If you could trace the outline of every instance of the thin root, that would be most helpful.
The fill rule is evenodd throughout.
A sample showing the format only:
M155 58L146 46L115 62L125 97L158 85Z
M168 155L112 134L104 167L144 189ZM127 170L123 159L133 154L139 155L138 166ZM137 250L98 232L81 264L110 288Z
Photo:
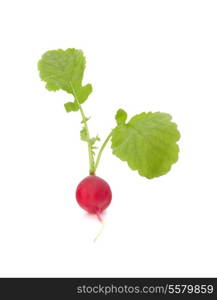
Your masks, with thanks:
M94 242L96 242L98 238L99 238L103 231L105 227L105 223L102 218L100 214L97 212L96 215L101 224L101 227L98 233L94 239Z

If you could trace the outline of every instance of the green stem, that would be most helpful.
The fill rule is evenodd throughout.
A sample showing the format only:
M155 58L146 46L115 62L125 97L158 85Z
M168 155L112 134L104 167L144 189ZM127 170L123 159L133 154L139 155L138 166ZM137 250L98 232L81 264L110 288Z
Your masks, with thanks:
M87 123L87 119L85 115L81 105L78 100L74 89L72 85L71 86L75 100L78 105L82 118L82 122L83 122L87 135L88 142L88 146L89 164L89 171L90 175L94 175L95 173L95 165L94 158L91 146L90 135Z
M110 132L110 133L105 140L100 149L97 156L95 167L95 173L97 168L98 167L101 156L103 151L110 139L112 135L112 132Z

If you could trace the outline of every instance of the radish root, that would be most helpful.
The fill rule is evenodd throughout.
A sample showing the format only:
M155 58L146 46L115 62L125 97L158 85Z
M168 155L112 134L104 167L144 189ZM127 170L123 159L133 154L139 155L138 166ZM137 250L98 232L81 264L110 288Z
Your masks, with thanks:
M96 215L101 224L101 227L99 231L94 239L94 242L96 242L102 233L105 227L105 223L100 214L97 212Z

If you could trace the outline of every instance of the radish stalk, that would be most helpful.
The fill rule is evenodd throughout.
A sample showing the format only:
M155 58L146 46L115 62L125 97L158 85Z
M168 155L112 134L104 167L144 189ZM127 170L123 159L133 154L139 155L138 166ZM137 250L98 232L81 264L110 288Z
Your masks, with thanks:
M70 82L71 87L73 92L74 98L78 106L82 117L82 121L86 130L87 138L88 147L89 161L89 173L90 175L94 175L95 173L95 166L94 157L93 155L91 142L89 130L87 123L87 118L84 113L83 109L77 98L76 93L72 84Z
M112 131L107 137L101 147L98 153L98 155L96 160L95 169L95 173L97 169L100 161L101 156L103 151L110 139L112 135Z

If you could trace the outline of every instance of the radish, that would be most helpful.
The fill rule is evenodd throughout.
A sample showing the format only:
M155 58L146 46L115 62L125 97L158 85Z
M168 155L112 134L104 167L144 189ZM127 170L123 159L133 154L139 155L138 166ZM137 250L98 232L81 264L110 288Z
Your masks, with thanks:
M83 104L88 98L92 91L92 84L83 85L83 77L86 64L86 60L82 51L74 48L70 48L65 50L60 49L56 50L51 50L44 53L38 63L38 68L41 78L46 84L46 88L50 91L62 90L72 96L72 100L64 104L66 112L80 112L82 128L80 132L80 137L87 145L87 150L89 162L89 175L80 182L76 191L76 198L79 206L91 214L95 214L103 224L101 213L110 205L112 197L111 189L106 181L96 175L102 153L109 141L111 142L112 153L121 160L127 163L130 168L137 171L140 175L150 179L164 175L170 170L172 165L178 160L179 147L176 142L180 139L180 134L175 123L171 121L172 118L170 114L158 112L144 112L137 114L127 121L127 113L122 109L117 110L115 117L116 125L109 133L99 149L96 158L94 153L98 147L96 145L100 140L99 135L91 136L88 124L90 118L85 115L83 108ZM101 115L103 122L107 119L106 108L104 112L96 112ZM127 104L135 105L135 98ZM112 88L112 85L108 83L107 88ZM129 70L129 76L135 76ZM113 65L114 70L118 67ZM110 64L115 64L112 60ZM124 85L122 88L128 88Z
M104 223L101 214L110 204L112 199L112 193L109 185L106 181L99 177L94 175L90 175L83 179L78 185L76 191L76 198L79 205L90 214L96 214L96 215L98 219L102 224L102 226L95 238L94 241L95 242L101 234L103 230L104 226Z
M108 207L111 202L112 197L112 193L110 187L106 181L99 177L94 175L90 175L85 178L81 181L77 187L76 194L76 198L79 205L90 214L96 214L99 220L102 221L100 214Z

